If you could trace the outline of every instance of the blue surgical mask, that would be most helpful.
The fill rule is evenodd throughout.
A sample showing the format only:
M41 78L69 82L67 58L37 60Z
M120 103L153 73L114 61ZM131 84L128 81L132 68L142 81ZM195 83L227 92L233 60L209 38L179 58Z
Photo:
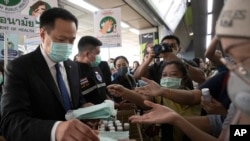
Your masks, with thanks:
M100 63L101 61L101 56L100 55L96 55L96 57L95 61L91 63L92 68L93 67L97 67Z
M117 71L117 75L119 76L123 76L122 77L126 75L127 73L128 75L129 70L128 72L128 67L120 67Z
M3 80L3 76L4 75L0 74L0 84L2 84Z
M50 53L48 54L49 56L52 60L53 61L57 63L58 62L64 61L68 59L72 52L72 49L73 45L71 44L66 43L62 43L52 42L51 47Z
M162 87L171 88L177 89L178 88L181 86L181 81L182 79L181 78L167 77L163 77L162 79L161 77L160 84Z

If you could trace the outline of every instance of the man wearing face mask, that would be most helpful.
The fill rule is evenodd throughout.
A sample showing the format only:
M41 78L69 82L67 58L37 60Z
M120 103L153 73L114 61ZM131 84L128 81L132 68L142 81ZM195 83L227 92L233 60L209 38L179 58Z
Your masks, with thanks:
M180 51L181 50L179 38L173 35L166 35L161 41L161 43L168 44L170 47L171 45L172 52L163 52L159 54L159 57L165 59L159 63L154 63L154 64L149 66L150 62L151 63L155 56L153 49L153 47L151 47L151 52L145 56L145 58L143 62L134 73L134 77L138 80L139 79L141 79L141 77L146 77L157 82L158 83L160 83L160 77L161 79L160 72L160 68L161 68L164 61L165 61L168 62L174 60L181 60L177 55ZM201 83L205 81L205 76L204 72L200 69L192 66L186 63L188 72L191 79L196 82L199 83Z
M65 121L65 115L68 110L77 109L85 103L80 93L78 66L68 58L72 51L73 43L76 37L78 22L75 16L68 11L61 8L53 8L46 11L41 15L40 22L40 35L42 43L35 51L20 57L10 62L9 63L5 71L5 82L3 88L3 92L1 104L2 108L1 116L2 114L1 127L3 135L8 141L47 141L78 140L96 141L98 138L95 133L87 125L76 119Z
M94 37L90 36L84 36L79 40L78 45L78 57L77 63L79 67L80 76L81 94L85 97L86 101L95 104L99 104L103 102L107 97L106 92L106 85L105 80L101 71L99 67L97 66L99 65L101 61L100 52L100 46L102 45L101 41Z

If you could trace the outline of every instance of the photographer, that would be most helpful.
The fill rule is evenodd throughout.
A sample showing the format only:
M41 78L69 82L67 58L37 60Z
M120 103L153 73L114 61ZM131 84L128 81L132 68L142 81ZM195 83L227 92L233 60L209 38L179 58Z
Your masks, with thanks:
M144 61L137 69L135 73L134 72L134 76L136 79L140 79L142 77L146 77L155 81L158 83L159 83L161 77L160 74L160 70L164 61L168 62L174 60L179 60L184 61L177 57L177 53L181 50L180 46L180 42L179 38L173 35L168 35L163 38L161 42L162 44L154 46L155 47L151 48L151 52L145 56ZM186 63L189 76L192 80L198 83L201 83L205 81L205 77L204 73L201 69L191 66L190 65ZM150 62L156 57L164 58L162 59L164 60L158 63L154 63L154 64L149 66Z

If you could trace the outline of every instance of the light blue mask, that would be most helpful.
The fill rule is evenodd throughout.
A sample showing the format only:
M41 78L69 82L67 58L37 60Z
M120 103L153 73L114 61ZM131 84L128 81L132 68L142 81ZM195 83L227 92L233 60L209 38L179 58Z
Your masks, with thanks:
M52 42L51 46L51 50L50 51L49 56L53 61L57 63L58 62L64 61L68 59L72 52L73 45L71 44L66 43L62 43Z
M101 61L101 56L100 55L96 55L96 57L95 61L91 63L92 68L93 67L97 67L100 63Z
M181 83L182 78L181 80L181 78L167 77L163 77L165 78L161 78L160 83L161 86L164 87L168 88L172 88L176 89L180 87Z
M0 84L2 84L3 80L3 76L4 75L0 74Z
M110 100L105 100L103 103L91 106L68 111L65 116L65 119L69 120L72 119L104 119L108 119L116 116L117 112L114 108L114 102Z

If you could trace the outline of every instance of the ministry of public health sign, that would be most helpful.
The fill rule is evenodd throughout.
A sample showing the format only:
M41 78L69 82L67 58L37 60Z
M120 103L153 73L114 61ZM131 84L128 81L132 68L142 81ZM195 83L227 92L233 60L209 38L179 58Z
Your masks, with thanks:
M0 0L0 12L7 13L14 13L22 11L28 4L29 2L29 0Z
M17 13L13 14L9 14L3 13L0 12L0 30L1 32L12 33L20 34L31 35L35 34L35 18L34 16L22 15Z

